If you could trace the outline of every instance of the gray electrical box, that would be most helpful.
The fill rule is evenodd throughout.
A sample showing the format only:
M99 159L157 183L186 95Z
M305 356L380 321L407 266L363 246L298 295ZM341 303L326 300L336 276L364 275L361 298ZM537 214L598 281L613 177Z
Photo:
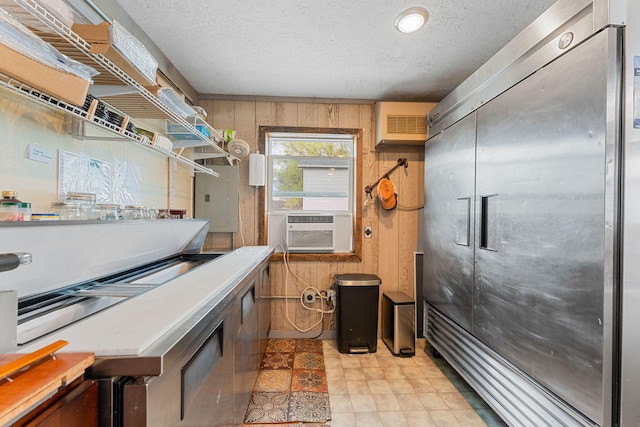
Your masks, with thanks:
M239 223L238 219L239 213L239 168L236 166L214 166L215 171L219 173L218 177L202 173L195 173L194 194L194 218L210 219L210 223L209 232L237 232Z

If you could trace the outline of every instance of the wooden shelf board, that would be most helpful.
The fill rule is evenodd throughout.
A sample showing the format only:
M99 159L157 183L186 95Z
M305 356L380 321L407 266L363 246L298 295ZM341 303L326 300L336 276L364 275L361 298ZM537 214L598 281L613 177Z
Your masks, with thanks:
M92 365L94 361L94 353L56 353L54 358L47 358L31 366L26 370L17 374L12 377L13 381L4 380L0 381L0 425L5 425L21 416L33 407L57 392L59 388L65 386L83 374L86 368ZM23 354L5 354L0 356L0 365L4 365L24 356Z

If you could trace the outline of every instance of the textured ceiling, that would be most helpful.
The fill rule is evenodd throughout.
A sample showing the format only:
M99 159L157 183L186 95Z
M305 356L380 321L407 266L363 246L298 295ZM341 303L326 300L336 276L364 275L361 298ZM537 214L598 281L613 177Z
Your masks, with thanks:
M141 27L200 94L361 99L399 101L437 101L453 89L552 4L552 0L301 0L294 1L272 0L116 0ZM401 34L393 28L393 18L409 6L423 6L430 12L430 18L426 26L414 34Z

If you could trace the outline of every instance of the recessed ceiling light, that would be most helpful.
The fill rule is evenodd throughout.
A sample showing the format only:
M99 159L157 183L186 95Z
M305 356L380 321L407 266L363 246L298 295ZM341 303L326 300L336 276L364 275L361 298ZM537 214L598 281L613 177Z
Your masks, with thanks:
M427 21L429 16L427 10L421 7L411 7L397 15L394 21L394 25L397 30L403 33L412 33L422 28Z

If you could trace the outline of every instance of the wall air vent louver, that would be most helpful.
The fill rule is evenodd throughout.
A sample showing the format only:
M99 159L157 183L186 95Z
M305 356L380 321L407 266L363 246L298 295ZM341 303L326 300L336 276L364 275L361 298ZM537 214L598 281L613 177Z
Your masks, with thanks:
M428 132L426 118L427 112L437 104L435 103L391 102L377 102L375 105L376 117L376 146L399 145L423 145L428 136Z
M427 129L425 117L424 115L395 115L389 114L387 117L387 132L390 134L402 134L423 135L427 135Z

